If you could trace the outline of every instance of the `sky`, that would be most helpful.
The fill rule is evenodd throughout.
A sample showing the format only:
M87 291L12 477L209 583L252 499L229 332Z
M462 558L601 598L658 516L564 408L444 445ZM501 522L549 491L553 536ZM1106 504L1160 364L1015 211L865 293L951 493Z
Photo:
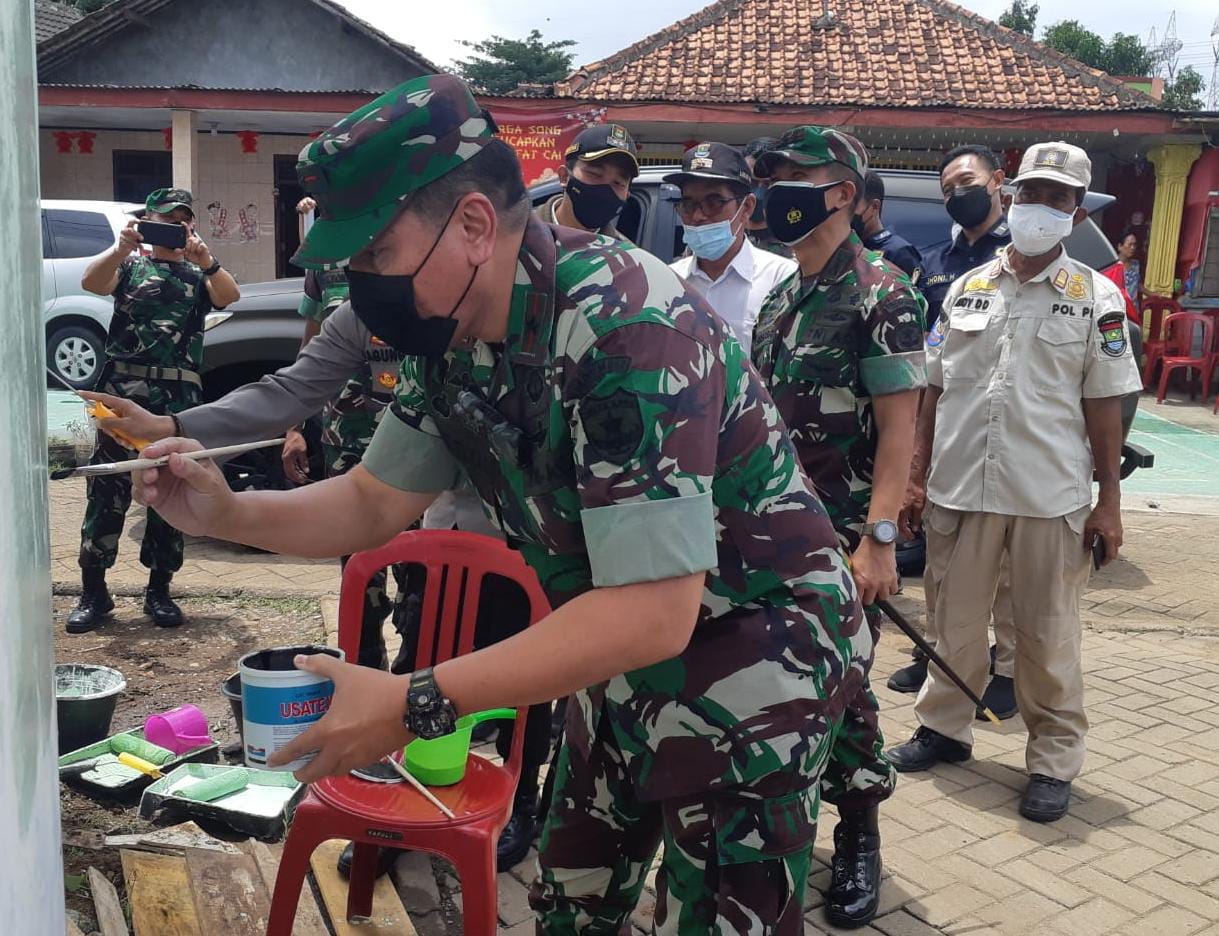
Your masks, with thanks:
M577 0L456 0L389 2L385 0L340 0L349 10L395 38L412 45L442 67L470 54L460 40L477 41L493 34L520 39L536 28L549 40L575 39L575 63L579 65L599 60L708 5L706 0L615 0L609 3L588 3ZM1146 40L1152 27L1162 37L1174 8L1177 15L1177 37L1185 44L1179 56L1180 65L1191 64L1209 80L1213 62L1210 34L1216 23L1219 6L1214 0L1176 0L1163 5L1142 0L1073 0L1070 4L1041 0L1037 36L1044 26L1072 17L1106 38L1114 32L1133 33ZM994 20L1011 0L956 0L963 6Z

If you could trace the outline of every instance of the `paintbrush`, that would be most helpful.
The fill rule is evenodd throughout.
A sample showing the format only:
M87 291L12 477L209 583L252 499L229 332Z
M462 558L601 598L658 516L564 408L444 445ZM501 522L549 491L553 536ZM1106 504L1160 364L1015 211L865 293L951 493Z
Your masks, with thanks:
M391 756L387 756L382 759L387 762L413 787L449 818L456 819L455 814L444 804L419 780Z
M169 455L156 458L137 458L119 462L95 464L57 470L50 475L52 480L60 480L75 476L91 477L126 473L167 465ZM197 460L211 458L224 458L250 451L283 444L285 438L275 439L180 453L182 457L191 460Z

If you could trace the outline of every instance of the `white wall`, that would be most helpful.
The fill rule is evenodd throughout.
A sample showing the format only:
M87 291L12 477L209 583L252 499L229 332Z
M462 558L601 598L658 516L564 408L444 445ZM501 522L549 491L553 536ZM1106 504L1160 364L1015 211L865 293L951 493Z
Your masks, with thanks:
M5 282L10 313L0 333L0 466L0 667L0 842L4 843L5 859L0 878L0 931L61 935L65 930L53 678L51 595L43 328L40 314L41 265L38 205L38 162L35 139L30 133L11 132L0 156L0 279ZM0 126L8 128L36 126L32 3L0 3Z
M256 153L242 153L240 140L235 134L197 133L199 179L193 192L200 231L218 259L243 283L275 279L275 235L274 156L279 155L297 156L310 139L306 136L259 135ZM113 199L113 151L118 150L165 151L164 136L159 132L119 131L97 131L92 154L81 154L74 139L71 153L58 153L53 129L43 129L38 133L44 198ZM227 235L214 230L208 206L218 201L227 211ZM246 208L248 218L257 217L257 224L243 234L240 213Z

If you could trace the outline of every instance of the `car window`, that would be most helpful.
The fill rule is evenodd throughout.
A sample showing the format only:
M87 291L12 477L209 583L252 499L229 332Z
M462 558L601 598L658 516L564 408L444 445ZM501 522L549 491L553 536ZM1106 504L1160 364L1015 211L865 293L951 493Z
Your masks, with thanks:
M42 256L44 260L52 257L52 244L48 228L46 211L41 211L41 226Z
M887 197L883 203L882 216L884 224L890 229L908 240L924 253L931 247L947 241L950 235L952 222L942 203L923 199L908 199L897 197Z
M52 245L51 256L58 259L90 257L101 253L115 245L116 237L106 216L99 212L62 209L48 209L46 214Z
M616 222L616 226L624 238L638 245L640 233L643 229L643 222L646 216L647 198L642 192L632 191L625 204Z

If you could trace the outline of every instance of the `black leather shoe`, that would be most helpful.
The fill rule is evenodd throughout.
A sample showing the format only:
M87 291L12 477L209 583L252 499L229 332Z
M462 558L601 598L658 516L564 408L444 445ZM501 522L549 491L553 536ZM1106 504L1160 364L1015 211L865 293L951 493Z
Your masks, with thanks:
M1020 802L1019 811L1022 816L1036 822L1052 822L1065 816L1069 806L1071 790L1071 782L1057 779L1041 774L1031 774L1028 784Z
M1018 713L1018 706L1014 690L1014 681L1012 677L993 676L982 696L982 701L1000 721L1010 719ZM988 721L979 708L976 714L977 721Z
M66 633L81 634L94 630L103 618L107 617L114 608L114 603L108 591L103 577L87 575L79 601L69 614L65 626Z
M831 884L825 895L825 914L828 921L837 928L851 929L863 926L875 917L880 903L881 873L880 838L877 823L877 807L871 809L842 813L842 818L834 831L835 850L833 854Z
M888 751L886 757L898 772L917 772L925 770L940 762L958 763L969 760L972 748L938 733L924 726L919 726L911 740Z
M183 622L183 615L181 609L170 597L168 579L150 579L145 592L143 610L145 614L150 616L158 627L171 628L180 626Z
M888 679L887 686L891 690L903 693L918 693L927 677L927 660L924 658L916 660L909 665L897 671Z
M508 871L520 863L528 853L536 838L537 829L536 808L532 806L526 806L518 803L508 823L501 833L497 845L497 870L501 872Z
M402 850L383 848L378 851L376 867L376 878L384 877L394 866ZM350 875L354 851L354 843L348 842L342 851L337 861L337 869L341 877L348 879Z

